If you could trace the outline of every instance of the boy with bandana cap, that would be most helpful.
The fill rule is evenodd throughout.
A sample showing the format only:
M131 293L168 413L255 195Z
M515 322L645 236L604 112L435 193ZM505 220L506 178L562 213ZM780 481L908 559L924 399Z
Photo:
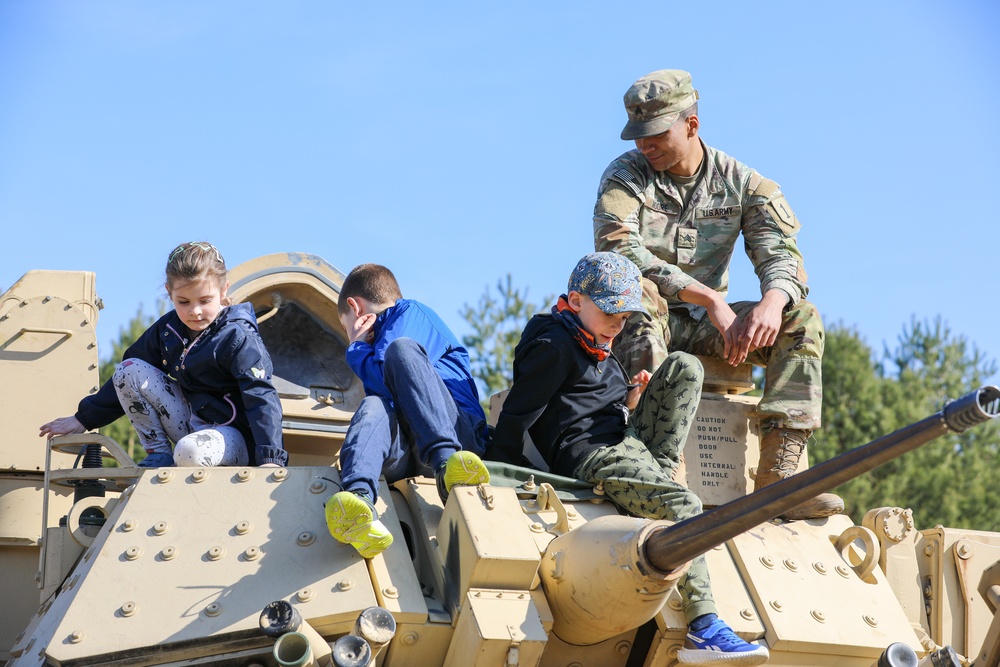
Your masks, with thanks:
M673 480L682 448L698 407L704 374L700 361L685 352L670 353L654 374L645 369L628 378L609 346L632 313L643 313L641 276L635 264L617 253L599 252L586 255L578 263L569 280L567 294L561 296L549 314L535 315L528 323L515 350L513 369L514 381L498 419L488 455L493 459L521 465L525 442L530 438L553 472L603 486L606 497L631 514L655 519L682 520L702 512L701 502L693 492ZM758 665L768 660L767 648L742 641L717 615L704 556L695 559L679 585L690 632L677 658L682 664Z

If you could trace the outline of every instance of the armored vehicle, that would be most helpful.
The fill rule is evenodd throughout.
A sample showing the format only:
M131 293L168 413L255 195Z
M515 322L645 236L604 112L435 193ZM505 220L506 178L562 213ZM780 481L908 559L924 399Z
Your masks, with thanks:
M233 300L252 303L271 354L284 414L282 425L290 458L288 468L138 468L119 444L96 433L39 440L37 426L57 415L72 413L80 397L99 389L95 327L100 308L92 272L31 271L0 299L0 532L0 658L15 667L42 665L362 665L552 667L670 667L687 631L675 583L692 557L705 553L721 614L742 637L767 645L772 665L846 667L878 665L994 665L1000 658L1000 533L932 527L919 530L910 508L873 507L858 526L848 516L784 523L773 519L788 508L949 431L962 431L1000 415L1000 389L983 387L920 422L751 494L758 442L749 371L707 363L704 398L678 473L712 510L677 525L621 515L597 490L536 470L508 469L490 485L457 488L443 504L432 479L412 478L381 489L378 511L397 539L385 552L366 560L328 535L323 504L338 487L338 450L364 390L343 359L347 339L335 313L343 274L315 255L284 253L254 259L231 271Z

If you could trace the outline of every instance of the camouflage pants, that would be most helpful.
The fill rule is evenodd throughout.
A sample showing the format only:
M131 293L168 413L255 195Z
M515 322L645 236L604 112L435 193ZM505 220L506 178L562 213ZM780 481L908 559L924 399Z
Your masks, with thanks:
M766 368L763 396L757 410L760 420L779 427L813 430L821 426L822 386L821 370L825 333L820 316L814 305L803 300L783 313L782 325L774 345L755 350L748 355L746 362ZM682 351L698 355L723 358L724 339L706 315L700 320L693 318L686 309L676 308L669 314L667 304L653 282L643 278L643 303L653 318L651 322L638 314L630 318L624 329L614 342L614 350L630 377L643 368L652 371L667 357L667 351ZM743 318L757 303L744 301L730 304L737 316Z
M576 477L594 484L601 484L607 497L630 514L647 518L679 521L701 513L703 508L698 497L687 488L673 480L681 452L699 404L703 379L703 367L693 356L678 352L669 354L653 376L629 422L625 439L619 444L598 449L585 459L575 471ZM688 623L705 613L716 613L706 562L702 555L693 561L688 572L678 585Z

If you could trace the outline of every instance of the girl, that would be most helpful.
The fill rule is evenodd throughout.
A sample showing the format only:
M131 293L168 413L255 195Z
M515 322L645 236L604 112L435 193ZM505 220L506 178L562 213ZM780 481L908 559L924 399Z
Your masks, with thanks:
M280 400L271 381L272 363L258 332L255 314L250 304L229 305L227 268L219 251L207 242L192 242L179 245L168 257L165 286L174 308L150 327L125 353L112 378L95 394L82 399L75 415L56 419L40 427L40 437L79 433L99 428L126 414L132 423L147 454L140 467L242 465L285 466L288 456L282 445Z

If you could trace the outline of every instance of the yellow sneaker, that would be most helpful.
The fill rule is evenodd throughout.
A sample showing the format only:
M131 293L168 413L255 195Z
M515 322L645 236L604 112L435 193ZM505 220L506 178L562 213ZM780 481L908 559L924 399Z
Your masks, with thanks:
M347 491L340 491L329 498L325 507L325 514L328 528L332 536L341 543L351 544L363 558L371 558L385 550L393 541L393 536L379 519L373 504L366 497Z
M488 484L490 480L490 474L480 457L471 451L461 450L451 455L446 462L436 473L437 488L442 501L446 501L453 487L458 486L473 486L481 484Z

